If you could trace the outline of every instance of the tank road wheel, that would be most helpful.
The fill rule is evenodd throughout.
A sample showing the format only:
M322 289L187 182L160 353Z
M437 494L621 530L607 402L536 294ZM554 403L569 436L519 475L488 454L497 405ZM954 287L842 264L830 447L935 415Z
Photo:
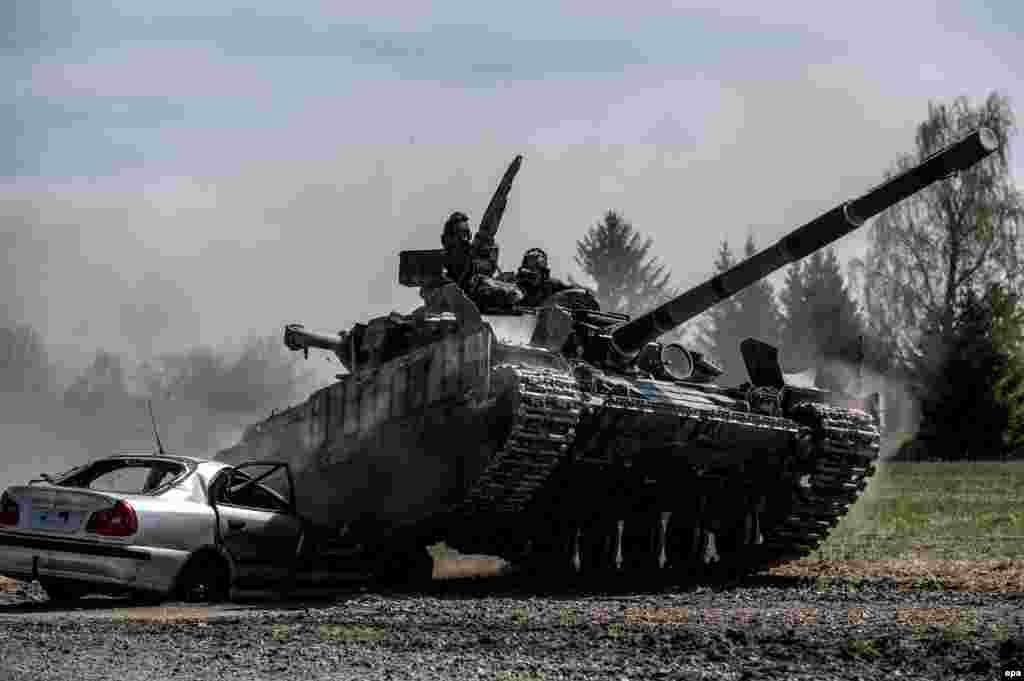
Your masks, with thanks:
M698 558L706 547L706 534L696 518L686 516L683 512L676 510L669 515L666 532L666 568L676 576L695 577L699 563Z
M558 522L542 534L538 534L531 542L530 554L524 558L523 575L533 585L562 585L568 583L575 576L576 570L575 562L577 531L577 526L572 523Z
M662 513L658 511L645 510L628 514L623 522L621 554L622 560L621 571L630 575L651 573L659 570L663 535Z
M578 547L580 573L586 579L597 578L611 574L616 568L616 560L618 549L619 526L615 518L593 518L581 526Z
M719 560L716 537L710 528L706 518L707 498L702 495L695 498L689 506L673 510L669 515L666 533L666 546L667 566L675 576L691 579L698 579L707 574L709 566Z
M749 499L745 511L739 517L733 518L729 526L723 528L717 535L717 548L721 556L720 572L721 576L732 579L740 578L755 569L760 555L759 547L764 543L761 527L761 518L764 507L764 497Z

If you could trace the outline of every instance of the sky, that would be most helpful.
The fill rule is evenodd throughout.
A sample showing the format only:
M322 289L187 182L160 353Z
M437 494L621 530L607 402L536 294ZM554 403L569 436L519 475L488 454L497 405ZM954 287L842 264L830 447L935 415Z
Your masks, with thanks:
M0 243L8 256L0 272L0 315L38 327L59 362L82 367L99 348L141 357L198 345L227 346L253 335L279 334L287 322L331 332L391 310L409 311L419 303L416 292L397 283L398 250L438 247L441 224L450 211L462 210L478 221L499 177L515 153L525 156L499 235L502 268L511 270L528 247L546 247L555 276L583 278L574 262L575 242L608 210L617 210L647 237L682 288L704 280L723 238L738 250L749 234L762 246L878 182L899 155L912 151L915 127L927 114L928 103L965 95L978 104L994 89L1007 95L1024 124L1024 4L1018 1L842 3L722 1L447 3L377 2L360 9L331 0L278 3L14 0L0 8L0 72L8 85L0 95L0 223ZM842 261L863 251L866 228L837 243ZM1024 187L1019 136L1010 151L1014 179Z

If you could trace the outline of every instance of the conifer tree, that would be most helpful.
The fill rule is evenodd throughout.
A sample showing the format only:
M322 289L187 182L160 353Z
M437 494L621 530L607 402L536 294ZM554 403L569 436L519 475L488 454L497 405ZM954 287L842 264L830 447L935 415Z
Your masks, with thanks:
M773 345L778 345L781 318L775 299L773 286L767 279L763 279L719 303L708 311L709 327L705 333L705 343L712 355L725 371L720 380L723 384L734 385L750 380L740 351L740 343L747 338L754 338ZM727 241L723 241L719 249L714 266L716 273L723 273L736 264ZM753 238L748 236L744 249L745 257L753 256L757 251Z
M833 248L818 251L789 268L780 297L784 310L781 338L781 360L786 370L795 371L813 367L817 369L822 387L844 389L847 381L835 374L837 361L851 367L860 361L860 339L864 332L857 308L844 279Z
M595 282L595 295L603 310L637 315L666 300L675 293L669 284L670 274L657 258L648 255L652 245L652 238L644 239L631 224L615 211L608 211L602 221L593 226L576 245L576 264Z

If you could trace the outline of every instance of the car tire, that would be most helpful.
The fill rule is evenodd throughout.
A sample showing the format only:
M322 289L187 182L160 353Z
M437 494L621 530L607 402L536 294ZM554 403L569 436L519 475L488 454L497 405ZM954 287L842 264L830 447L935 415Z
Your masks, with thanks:
M217 602L226 600L229 594L229 576L228 567L223 559L211 552L203 552L192 557L182 570L177 580L176 595L180 600L190 602Z
M65 603L77 600L87 593L85 587L78 584L57 580L46 580L40 582L50 601L57 603Z

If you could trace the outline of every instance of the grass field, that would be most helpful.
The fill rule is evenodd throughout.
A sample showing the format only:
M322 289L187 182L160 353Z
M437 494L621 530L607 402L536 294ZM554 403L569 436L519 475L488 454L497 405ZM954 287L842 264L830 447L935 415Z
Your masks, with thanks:
M923 558L953 560L1024 559L1024 462L1000 463L908 463L882 463L864 495L833 531L828 540L810 557L831 560L863 560Z
M865 493L819 549L804 559L775 568L770 572L777 575L813 576L825 580L835 577L850 585L865 577L893 578L899 588L934 591L1024 592L1024 462L996 463L907 463L882 463Z

